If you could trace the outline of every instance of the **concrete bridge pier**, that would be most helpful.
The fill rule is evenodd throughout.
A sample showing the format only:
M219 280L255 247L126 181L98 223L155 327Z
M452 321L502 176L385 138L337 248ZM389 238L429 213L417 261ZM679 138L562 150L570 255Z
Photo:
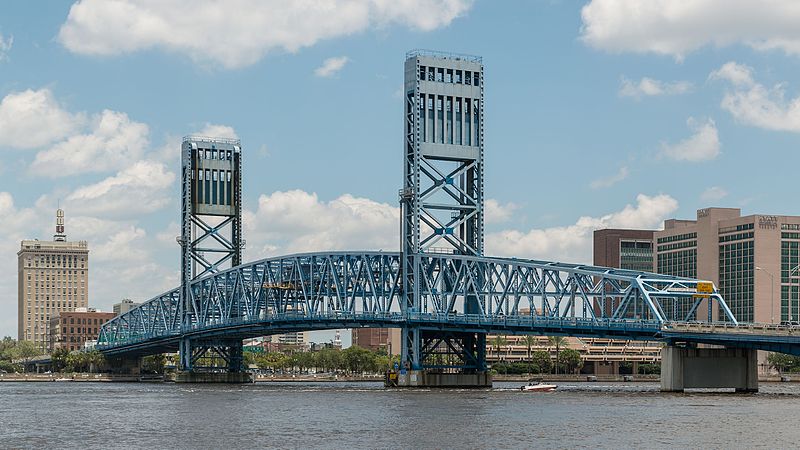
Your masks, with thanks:
M738 392L758 392L757 351L752 349L730 348L691 348L668 346L661 350L662 365L661 370L661 392L682 392L686 389L695 388L733 388Z

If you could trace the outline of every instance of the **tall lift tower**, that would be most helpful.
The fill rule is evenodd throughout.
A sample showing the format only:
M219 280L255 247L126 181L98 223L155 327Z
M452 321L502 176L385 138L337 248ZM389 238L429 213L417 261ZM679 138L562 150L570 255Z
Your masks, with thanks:
M483 129L484 76L482 59L476 56L416 50L407 53L405 64L404 183L400 195L402 210L402 245L404 300L405 313L421 312L424 308L415 283L419 283L419 255L437 253L477 256L484 255L484 148ZM403 328L402 357L406 369L423 372L481 374L486 371L485 354L486 334L429 330L419 327ZM459 312L470 314L480 311L477 296L465 294Z
M198 313L191 286L192 280L241 264L242 239L241 200L241 145L239 139L231 139L188 136L182 140L182 196L181 235L178 240L181 245L181 292L180 305L183 330L188 331L197 321ZM222 340L204 341L185 336L180 343L181 370L189 373L203 369L198 362L205 357L222 358L227 364L229 373L239 373L242 369L242 340Z

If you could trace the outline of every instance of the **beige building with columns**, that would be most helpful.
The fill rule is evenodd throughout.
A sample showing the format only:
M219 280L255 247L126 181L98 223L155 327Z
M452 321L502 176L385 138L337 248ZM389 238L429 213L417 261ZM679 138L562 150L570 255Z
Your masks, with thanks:
M88 276L88 245L86 241L68 242L64 230L64 212L59 208L56 219L56 232L53 241L23 240L18 255L18 340L32 341L45 352L51 347L50 320L60 313L74 311L78 308L86 308L88 304L89 283Z

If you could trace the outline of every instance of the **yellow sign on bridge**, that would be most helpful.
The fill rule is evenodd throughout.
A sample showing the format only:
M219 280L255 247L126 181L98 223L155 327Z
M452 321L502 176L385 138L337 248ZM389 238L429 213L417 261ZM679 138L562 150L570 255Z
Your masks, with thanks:
M714 292L714 286L712 282L698 282L696 285L696 291L698 293L694 297L707 298Z

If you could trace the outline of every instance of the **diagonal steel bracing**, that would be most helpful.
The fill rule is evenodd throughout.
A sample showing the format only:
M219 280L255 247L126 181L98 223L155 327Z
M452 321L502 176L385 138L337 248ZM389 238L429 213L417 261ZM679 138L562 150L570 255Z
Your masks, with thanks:
M189 284L191 303L185 325L181 324L180 289L168 291L113 319L102 327L98 347L105 351L161 349L165 343L187 336L197 341L223 337L247 338L288 331L360 326L413 328L420 352L424 347L423 331L449 331L451 339L441 345L469 349L465 336L494 331L538 334L543 332L591 336L625 336L631 339L659 340L658 331L664 324L687 321L687 317L674 315L682 308L664 308L660 305L679 303L696 309L705 299L695 297L698 281L647 273L529 260L438 254L414 254L415 272L420 282L412 297L419 299L412 309L407 308L402 273L404 258L398 253L374 252L335 252L292 255L248 263L197 279ZM730 310L716 291L709 297L712 304L724 311ZM726 312L723 319L732 324L737 323L732 314ZM420 368L426 357L420 353Z

